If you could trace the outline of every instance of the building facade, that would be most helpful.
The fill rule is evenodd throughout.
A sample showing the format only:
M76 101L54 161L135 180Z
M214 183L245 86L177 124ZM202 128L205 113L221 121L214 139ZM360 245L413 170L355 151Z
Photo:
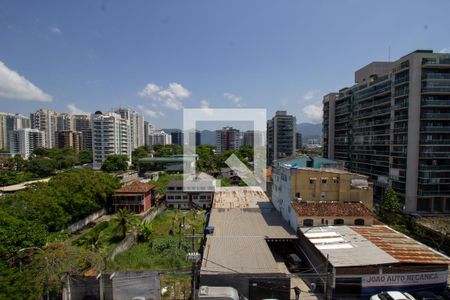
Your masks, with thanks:
M277 111L275 116L267 122L267 160L268 164L272 164L273 161L282 158L290 156L294 154L296 149L296 120L295 116L288 115L286 111Z
M37 129L41 131L45 132L45 143L44 147L49 148L55 148L55 132L57 131L58 125L57 126L59 113L57 112L45 109L40 109L35 112L30 114L31 129Z
M137 180L124 185L124 186L117 190L113 196L113 201L112 203L115 211L124 208L132 212L137 213L142 213L146 211L151 208L152 204L152 191L154 191L155 187L149 184L141 182Z
M19 129L11 131L9 136L10 140L9 142L10 152L13 155L21 155L23 159L28 159L30 155L34 149L44 147L45 143L45 133L36 129L24 128L23 129Z
M222 153L228 150L239 150L240 146L241 146L240 135L240 131L231 127L224 127L220 130L216 130L216 153Z
M293 203L301 202L312 203L361 203L369 209L373 208L373 189L366 176L349 172L343 170L330 168L317 168L297 166L289 163L284 163L273 167L272 172L272 202L275 207L281 214L286 221L296 230L299 216L293 208Z
M4 149L9 148L9 138L11 131L24 128L30 128L30 119L25 117L20 114L4 113L0 112L0 149Z
M143 116L132 110L123 108L116 110L115 112L120 115L124 119L129 120L130 126L131 137L132 145L132 150L141 146L145 145L144 128L144 120Z
M329 158L344 161L349 170L369 176L374 183L375 194L378 199L385 188L392 187L404 202L406 212L450 212L450 158L450 55L436 53L426 50L417 50L393 62L374 62L355 72L355 85L324 97L324 155Z
M169 134L168 134L161 130L154 130L153 132L149 134L148 139L148 144L149 146L158 145L167 145L172 144L172 136Z
M107 156L114 154L126 155L128 157L128 161L131 162L131 142L130 121L121 117L119 114L113 113L104 113L97 111L92 117L92 137L93 159L93 166L95 169L99 169Z
M72 148L77 152L81 151L82 150L83 140L83 136L81 132L74 131L68 130L65 130L61 131L56 131L55 134L55 143L57 148Z

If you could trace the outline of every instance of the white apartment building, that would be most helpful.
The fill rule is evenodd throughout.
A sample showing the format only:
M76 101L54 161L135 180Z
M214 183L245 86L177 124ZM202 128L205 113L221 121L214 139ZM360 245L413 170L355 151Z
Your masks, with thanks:
M169 134L168 134L161 130L153 130L148 136L148 145L151 146L159 144L164 145L172 144L172 136Z
M127 155L131 163L131 155L132 149L130 120L123 118L119 114L110 112L108 113L104 113L97 111L92 117L92 137L93 159L93 168L99 169L108 155L117 154Z
M130 126L132 146L132 150L141 146L145 145L144 128L144 117L136 112L132 110L124 108L119 108L114 112L121 115L121 117L130 121Z
M18 114L6 113L0 112L0 149L9 147L9 136L11 131L23 128L30 128L30 119L23 116L24 115Z
M34 149L44 147L45 143L45 133L36 129L25 128L21 129L10 131L9 141L10 149L10 153L14 155L20 154L24 159L28 159L30 155Z

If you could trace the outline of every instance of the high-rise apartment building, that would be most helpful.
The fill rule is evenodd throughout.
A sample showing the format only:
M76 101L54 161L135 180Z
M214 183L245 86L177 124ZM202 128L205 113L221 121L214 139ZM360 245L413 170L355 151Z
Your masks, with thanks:
M72 115L72 122L73 130L81 133L82 138L81 139L81 150L92 150L92 134L91 121L91 117L87 115Z
M379 198L385 188L391 186L404 201L406 212L450 212L450 54L441 54L426 50L417 50L393 62L374 62L355 72L355 85L324 97L324 156L332 159L344 161L348 170L368 175L374 183L375 196Z
M0 149L9 148L9 136L11 131L24 128L30 128L30 119L25 117L20 114L4 113L0 112Z
M55 134L55 143L57 148L72 148L77 152L78 152L82 150L82 133L80 132L68 130L65 130L61 131L56 131Z
M119 154L126 155L131 163L131 155L132 149L130 121L131 120L123 118L118 113L104 113L97 111L92 117L92 137L93 159L93 168L99 169L107 156L114 154Z
M58 124L58 116L61 115L57 112L45 109L40 109L33 113L30 114L31 128L33 129L37 129L41 131L45 132L45 143L44 147L49 148L55 148L55 133L58 128L57 122Z
M132 145L132 150L141 146L145 145L144 128L144 120L143 116L132 110L123 108L121 108L114 111L118 114L120 114L123 119L129 120L130 124L130 128Z
M166 133L162 130L154 130L149 134L148 139L148 144L149 146L160 145L165 145L172 144L172 137L171 135Z
M34 149L44 147L45 143L45 133L36 129L23 128L21 129L14 130L10 132L9 139L10 153L14 155L21 155L23 159L28 159L30 155Z
M184 136L186 133L179 129L176 129L171 132L172 144L174 144L182 146L184 145ZM194 134L195 136L195 145L197 146L201 144L201 136L200 131L196 130L191 130L187 132L187 133L189 137L189 144L194 138Z
M243 133L243 139L242 144L245 146L255 147L259 147L264 145L264 132L260 131L248 130Z
M239 149L241 145L241 140L240 131L237 129L230 127L224 127L220 130L216 130L216 153L222 153L228 150L239 150Z
M57 126L57 131L68 131L73 130L73 120L71 115L67 113L58 113L57 119L57 123L56 128ZM55 142L55 147L56 145L56 140Z
M146 121L144 121L144 141L145 145L150 145L149 142L149 135L155 131L156 129L156 127L152 124Z
M295 154L296 146L296 117L292 115L288 115L286 111L277 111L275 116L267 122L267 158L268 164L272 164L274 160L290 156Z

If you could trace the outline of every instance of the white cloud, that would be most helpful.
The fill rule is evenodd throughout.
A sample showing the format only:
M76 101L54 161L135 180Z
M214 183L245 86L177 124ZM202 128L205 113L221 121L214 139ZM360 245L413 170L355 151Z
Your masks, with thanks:
M235 104L239 104L242 100L242 97L238 96L228 92L226 92L225 94L224 92L224 97L226 97L228 99L232 100Z
M307 91L303 96L303 100L308 101L314 100L315 99L320 96L318 91L310 90L311 91Z
M438 51L440 53L450 53L450 47L445 47L447 48L444 48Z
M13 99L34 101L47 102L52 102L52 97L44 92L39 88L22 76L15 71L8 68L4 63L0 61L0 98L8 98Z
M191 92L178 83L169 83L168 87L164 89L157 85L153 83L148 83L138 94L139 96L153 100L161 105L174 110L179 110L183 108L183 104L182 100L190 96Z
M75 104L68 104L67 107L68 109L70 114L77 115L89 115L89 113L82 110L75 106Z
M52 33L56 34L60 34L62 33L61 29L55 26L51 26L53 27L49 27L49 31Z
M152 118L157 118L165 116L165 115L163 112L159 111L157 111L149 109L142 105L138 105L137 107L139 111L143 114Z
M200 105L200 107L204 109L207 108L205 109L209 108L209 102L206 100L201 100Z
M322 122L323 112L322 104L323 103L319 102L317 103L308 105L303 108L302 111L305 115L306 120L304 121L308 121L314 123L320 123Z

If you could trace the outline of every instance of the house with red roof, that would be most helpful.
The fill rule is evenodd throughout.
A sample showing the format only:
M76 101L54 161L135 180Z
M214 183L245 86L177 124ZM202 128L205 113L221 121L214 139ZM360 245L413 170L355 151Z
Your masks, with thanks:
M125 208L132 212L141 213L146 211L151 208L152 196L154 196L156 187L153 185L136 180L126 184L116 191L113 197L113 201L112 203L115 211L121 208Z

